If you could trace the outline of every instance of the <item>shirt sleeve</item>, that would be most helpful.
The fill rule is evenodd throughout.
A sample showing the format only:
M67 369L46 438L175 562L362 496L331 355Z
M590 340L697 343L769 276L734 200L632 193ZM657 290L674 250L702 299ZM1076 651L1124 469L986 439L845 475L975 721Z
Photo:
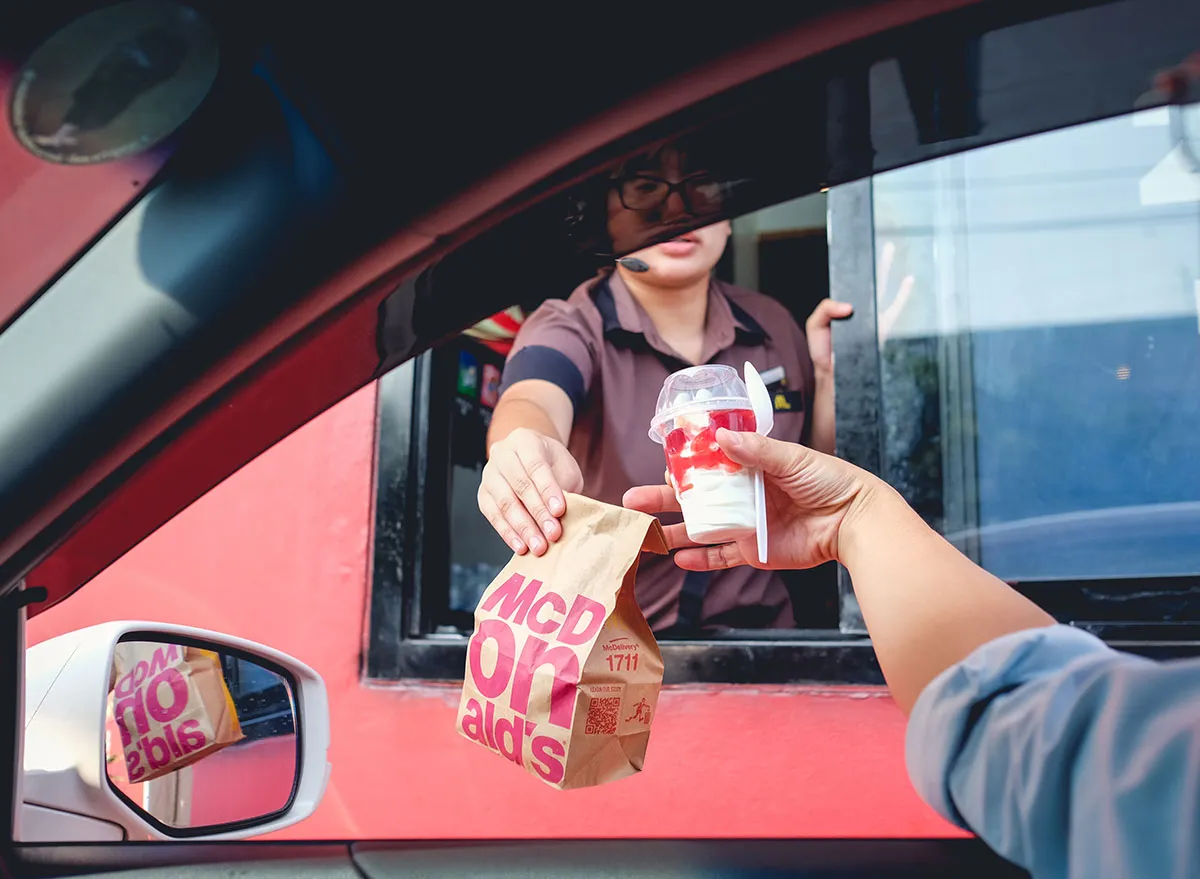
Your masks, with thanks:
M570 399L574 408L578 411L591 386L596 360L594 336L585 317L574 304L561 300L548 300L525 321L517 335L503 372L500 394L519 381L531 379L546 380L560 387Z
M975 833L1000 854L1038 877L1200 877L1200 660L1156 662L1115 651L1087 633L1064 625L1017 632L988 643L929 683L914 707L905 742L909 774L920 795L946 818Z

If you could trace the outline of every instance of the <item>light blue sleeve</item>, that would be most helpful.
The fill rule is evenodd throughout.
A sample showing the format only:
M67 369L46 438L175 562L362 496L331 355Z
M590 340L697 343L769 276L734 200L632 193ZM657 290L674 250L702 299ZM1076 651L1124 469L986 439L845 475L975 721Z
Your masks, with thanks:
M1031 872L1036 879L1119 877L1123 879L1195 879L1200 876L1200 660L1156 662L1112 650L1091 635L1064 625L1013 633L985 645L929 683L916 702L906 734L906 757L909 775L921 796L946 818L975 833L1000 854Z

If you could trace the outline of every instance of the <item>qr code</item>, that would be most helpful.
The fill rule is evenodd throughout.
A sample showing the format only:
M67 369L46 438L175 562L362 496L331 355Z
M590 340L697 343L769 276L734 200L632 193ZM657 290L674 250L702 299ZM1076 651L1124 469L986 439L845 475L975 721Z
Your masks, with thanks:
M621 697L590 698L585 727L585 735L613 735L617 734L618 720L621 704Z

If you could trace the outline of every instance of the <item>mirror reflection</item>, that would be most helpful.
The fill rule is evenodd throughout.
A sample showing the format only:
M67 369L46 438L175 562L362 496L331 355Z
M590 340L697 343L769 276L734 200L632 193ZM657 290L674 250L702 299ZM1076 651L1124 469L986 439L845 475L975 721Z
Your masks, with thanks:
M115 648L110 678L106 732L107 776L114 787L146 815L170 829L187 830L233 824L264 818L285 808L292 797L299 761L294 695L287 678L244 657L189 645L146 641L121 641Z

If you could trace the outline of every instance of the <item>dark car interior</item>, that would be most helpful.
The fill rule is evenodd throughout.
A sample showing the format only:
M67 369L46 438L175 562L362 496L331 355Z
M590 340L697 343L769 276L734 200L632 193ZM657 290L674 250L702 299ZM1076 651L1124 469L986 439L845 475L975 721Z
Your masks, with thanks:
M622 157L680 132L698 132L730 155L731 218L931 157L1130 111L1153 71L1181 58L1195 39L1171 20L1195 21L1186 2L1154 0L1157 37L1117 54L1079 42L1070 53L1042 44L1042 66L962 92L979 35L1002 26L1100 5L1092 2L816 2L718 17L645 8L605 11L590 28L557 16L516 16L506 6L471 10L429 4L403 9L365 4L195 3L219 36L221 68L203 103L164 144L160 166L115 201L110 222L90 239L60 242L61 266L36 289L23 289L0 331L0 442L9 451L0 465L0 752L16 754L23 618L68 597L211 486L353 391L433 348L424 381L450 389L463 351L498 369L501 357L459 333L513 303L528 308L571 289L602 261L636 246L571 239L563 219L566 195ZM63 877L142 868L140 875L366 875L768 875L847 876L1022 875L976 840L746 840L470 842L199 843L127 846L16 845L6 829L0 850L6 874ZM420 502L430 454L442 473L480 464L481 409L453 408L450 393L415 415L378 453L394 461L400 508ZM78 1L6 7L0 14L0 63L16 70L44 39L101 4ZM760 251L762 290L806 266L837 259L818 242L781 240ZM867 69L879 57L900 58L906 73L905 101L870 104ZM382 550L403 569L431 539L419 526L386 533ZM384 640L408 639L412 608L376 603ZM835 630L840 588L831 569L809 614ZM763 89L794 95L794 113L763 113ZM436 451L412 437L436 424L454 439ZM825 291L818 273L809 299L788 301L799 321ZM0 759L0 789L14 792L17 762ZM420 635L465 621L452 613L421 625ZM896 134L900 120L916 119L917 145ZM0 824L12 828L13 797L0 796ZM869 643L861 638L851 661L872 668ZM980 126L977 94L990 98L988 124ZM519 291L497 279L534 278ZM931 43L945 50L921 63ZM393 650L387 662L416 661Z

